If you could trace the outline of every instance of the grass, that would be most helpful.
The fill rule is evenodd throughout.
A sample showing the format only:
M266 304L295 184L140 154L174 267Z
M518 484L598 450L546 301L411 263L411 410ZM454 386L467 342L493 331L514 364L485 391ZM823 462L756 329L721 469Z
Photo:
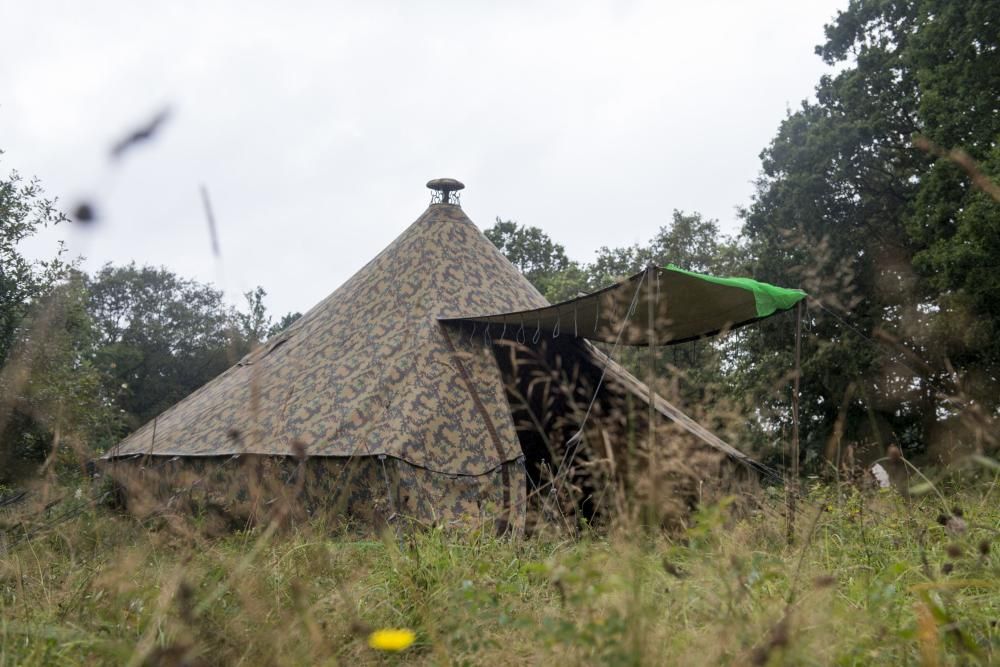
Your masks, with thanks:
M102 508L88 510L0 556L0 665L101 664L566 664L968 664L1000 662L1000 561L995 538L1000 527L1000 506L993 479L957 493L942 489L948 508L936 494L906 499L891 491L862 493L850 487L815 486L803 503L795 545L786 545L780 495L765 493L739 514L719 505L703 509L685 534L672 537L622 529L573 541L554 534L510 541L479 533L418 532L401 538L362 539L350 534L332 535L319 523L278 531L266 527L209 538L202 531L150 526ZM408 628L416 632L416 643L400 654L377 653L367 645L366 636L374 628Z

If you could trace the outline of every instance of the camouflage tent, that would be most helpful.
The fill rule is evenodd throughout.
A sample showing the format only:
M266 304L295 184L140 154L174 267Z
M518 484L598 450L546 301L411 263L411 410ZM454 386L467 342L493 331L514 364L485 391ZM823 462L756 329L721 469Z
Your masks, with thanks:
M406 518L425 523L488 518L503 526L523 526L530 478L512 394L524 377L524 355L567 369L568 397L631 395L644 402L649 396L645 387L586 341L567 335L531 341L511 335L477 333L468 315L524 312L547 308L549 304L465 215L452 193L461 184L445 180L436 183L439 198L399 237L333 293L280 334L125 439L102 458L102 467L124 485L127 501L135 512L158 511L198 498L240 517L258 515L281 498L292 498L301 511L333 510L367 523ZM748 460L657 396L656 410L707 446L741 460ZM598 406L590 422L600 428L612 411ZM578 423L581 415L578 407L565 407L564 425Z

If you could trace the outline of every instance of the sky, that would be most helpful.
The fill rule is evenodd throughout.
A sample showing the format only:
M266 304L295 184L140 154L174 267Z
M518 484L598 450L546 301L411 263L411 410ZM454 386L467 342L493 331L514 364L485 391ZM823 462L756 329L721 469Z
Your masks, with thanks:
M93 226L57 225L25 243L26 254L49 258L60 240L92 270L107 262L161 265L186 277L217 284L234 304L253 286L264 286L271 312L306 311L351 276L419 216L429 203L428 179L449 176L463 181L462 208L483 229L498 217L541 228L578 260L590 261L599 247L646 242L679 209L716 218L727 233L739 230L737 208L749 204L764 150L788 111L810 97L826 67L812 49L823 40L823 28L847 0L482 2L65 2L0 2L0 172L36 176L65 209L91 199L100 217ZM109 147L166 107L171 114L155 137L111 161ZM214 257L199 187L209 191L222 253Z

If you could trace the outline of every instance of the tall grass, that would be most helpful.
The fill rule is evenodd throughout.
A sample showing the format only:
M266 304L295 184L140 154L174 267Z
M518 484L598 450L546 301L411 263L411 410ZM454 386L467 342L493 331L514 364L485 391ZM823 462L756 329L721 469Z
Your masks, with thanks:
M815 486L807 493L796 546L787 547L780 494L763 493L755 508L736 519L725 502L700 509L685 533L674 536L616 529L571 540L550 532L528 540L438 529L365 540L314 521L278 532L267 526L211 538L204 532L145 522L93 506L0 556L0 665L103 664L623 664L986 664L1000 660L1000 567L995 540L1000 524L996 478L977 481L970 489L905 499L893 491L863 492L854 487ZM396 656L368 648L366 634L380 627L405 627L416 631L417 643ZM78 502L72 495L47 513L57 517Z

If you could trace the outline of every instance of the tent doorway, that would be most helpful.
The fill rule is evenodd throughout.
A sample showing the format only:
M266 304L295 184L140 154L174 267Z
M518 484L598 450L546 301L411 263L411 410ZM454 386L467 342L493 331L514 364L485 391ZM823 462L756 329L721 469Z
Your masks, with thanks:
M614 508L622 479L615 462L624 461L624 449L635 431L636 421L629 408L627 397L606 380L596 392L602 372L580 353L577 341L568 338L564 341L551 339L529 344L508 340L495 341L493 347L524 458L528 499L526 529L530 532L541 522L556 522L573 528L581 522L600 523ZM574 438L583 422L587 425L581 438Z

